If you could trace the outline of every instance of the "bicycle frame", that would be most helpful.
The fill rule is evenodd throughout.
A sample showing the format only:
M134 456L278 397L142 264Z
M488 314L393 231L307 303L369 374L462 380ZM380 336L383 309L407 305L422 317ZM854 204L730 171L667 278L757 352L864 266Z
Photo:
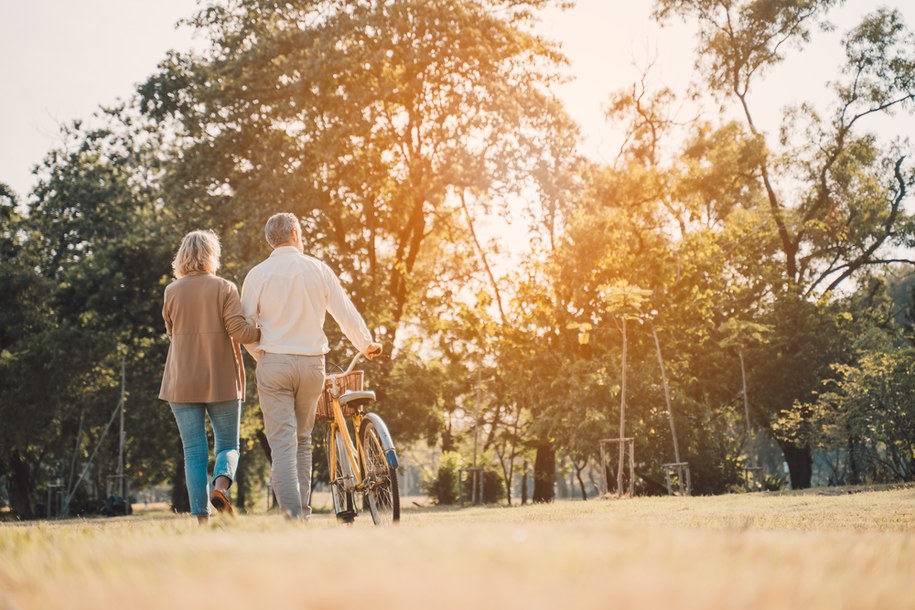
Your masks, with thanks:
M364 461L364 450L358 433L363 416L357 412L353 417L355 436L355 444L351 436L338 398L344 391L338 392L337 381L352 371L361 354L356 354L346 371L328 376L333 388L331 392L332 400L333 420L330 425L330 435L331 441L328 448L330 452L330 480L334 481L337 477L336 468L336 455L337 449L336 434L337 430L341 431L341 437L347 459L352 469L355 480L352 488L346 491L361 491L365 488L360 464Z
M354 443L347 427L341 411L337 413L340 409L336 399L334 403L335 411L334 420L330 425L331 437L335 441L330 443L330 458L331 470L329 474L331 482L337 479L336 464L337 447L336 434L338 430L347 431L340 434L346 454L346 458L351 466L354 478L353 488L346 491L362 491L364 487L360 465L363 453L361 441L356 434L356 443ZM361 423L362 417L357 415L353 417L356 430ZM339 423L342 419L343 424Z
M334 510L338 520L351 525L361 509L355 498L357 493L363 496L361 508L370 512L374 523L378 526L398 522L400 518L400 502L396 472L399 462L393 440L387 426L381 416L369 410L375 401L375 392L363 389L361 373L353 379L348 379L362 354L357 354L344 372L327 375L324 396L321 402L321 418L328 422L327 456ZM350 432L350 419L352 423L354 438Z

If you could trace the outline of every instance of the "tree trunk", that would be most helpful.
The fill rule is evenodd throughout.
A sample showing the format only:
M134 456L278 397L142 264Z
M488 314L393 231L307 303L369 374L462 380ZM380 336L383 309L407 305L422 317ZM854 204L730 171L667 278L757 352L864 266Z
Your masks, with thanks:
M247 512L247 498L250 491L250 485L248 473L249 468L247 467L248 461L244 456L240 456L235 479L233 486L235 489L235 506L243 514ZM246 444L246 440L242 439L240 444L243 448Z
M527 504L528 496L528 476L529 464L526 458L523 463L523 471L521 483L521 504L523 505Z
M263 429L261 429L256 432L256 436L259 442L259 444L266 456L268 461L272 464L272 451L270 447L269 442ZM272 484L268 486L268 509L278 506L278 502Z
M861 484L861 480L858 456L858 443L856 437L853 435L849 435L847 443L847 460L849 476L848 477L848 483L854 485Z
M559 474L556 478L556 497L564 499L571 497L571 494L566 480L564 474ZM566 459L562 458L559 464L561 470L565 470Z
M452 430L452 425L449 417L449 420L447 424L442 430L442 453L455 451L455 442Z
M812 477L812 456L809 446L798 446L788 442L782 441L778 441L781 447L786 461L788 465L791 485L792 489L805 489L811 487Z
M176 461L176 465L172 480L172 488L171 507L174 512L181 513L190 513L190 505L186 482L183 452L182 457Z
M506 460L504 456L505 447L504 446L501 450L497 449L496 452L499 458L499 462L502 469L504 484L505 482L505 493L506 501L508 506L512 506L512 483L514 460L514 447L511 453L510 457Z
M259 445L263 451L268 461L268 462L272 463L272 451L270 447L269 442L263 429L259 429L256 433L256 437L259 443Z
M512 468L509 468L509 472L506 478L505 484L506 488L506 502L508 506L512 506L512 474L511 472Z
M35 519L35 508L32 500L33 488L31 473L28 460L23 459L18 453L14 453L11 459L11 476L9 482L10 505L13 512L22 519Z
M536 503L541 503L552 502L554 498L555 466L555 449L551 443L546 440L541 440L536 447L536 454L534 468L534 487L532 501Z
M578 467L577 463L573 461L573 466L575 470L575 475L579 484L580 489L583 502L588 500L586 487L582 478L581 474L583 470L587 464L587 461L584 461L582 466Z

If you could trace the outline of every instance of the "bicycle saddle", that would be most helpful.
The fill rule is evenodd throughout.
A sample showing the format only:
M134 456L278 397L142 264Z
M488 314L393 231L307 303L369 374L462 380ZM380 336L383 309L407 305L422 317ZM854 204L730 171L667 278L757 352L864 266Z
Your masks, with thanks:
M370 390L364 390L362 391L347 391L340 395L338 399L341 406L343 406L351 403L358 404L366 404L375 402L376 398L375 392Z

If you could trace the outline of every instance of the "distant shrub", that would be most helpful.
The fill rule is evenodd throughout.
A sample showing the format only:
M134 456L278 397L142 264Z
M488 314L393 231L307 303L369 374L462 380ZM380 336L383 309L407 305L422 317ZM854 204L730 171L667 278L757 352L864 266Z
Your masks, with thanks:
M772 474L767 474L763 482L763 489L766 491L777 491L781 490L784 486L785 482L784 478L778 475Z
M483 488L482 499L484 504L493 504L502 501L505 497L505 487L503 478L497 471L484 468L483 473ZM473 481L472 476L466 475L463 484L463 493L465 501L470 502L472 498L472 485Z
M458 472L461 465L461 456L455 452L445 452L433 477L426 481L423 487L426 494L430 496L437 505L452 505L458 503Z

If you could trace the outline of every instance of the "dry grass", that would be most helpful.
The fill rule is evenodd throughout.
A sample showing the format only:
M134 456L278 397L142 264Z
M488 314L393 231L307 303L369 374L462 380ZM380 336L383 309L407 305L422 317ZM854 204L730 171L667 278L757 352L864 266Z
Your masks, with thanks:
M186 608L212 604L219 608L539 608L915 608L915 487L841 495L794 494L770 495L758 494L703 498L641 498L506 508L407 511L400 527L377 529L365 518L353 527L340 527L324 514L305 525L291 524L272 514L215 522L211 528L197 528L188 518L165 515L112 519L0 526L0 609L63 608Z

